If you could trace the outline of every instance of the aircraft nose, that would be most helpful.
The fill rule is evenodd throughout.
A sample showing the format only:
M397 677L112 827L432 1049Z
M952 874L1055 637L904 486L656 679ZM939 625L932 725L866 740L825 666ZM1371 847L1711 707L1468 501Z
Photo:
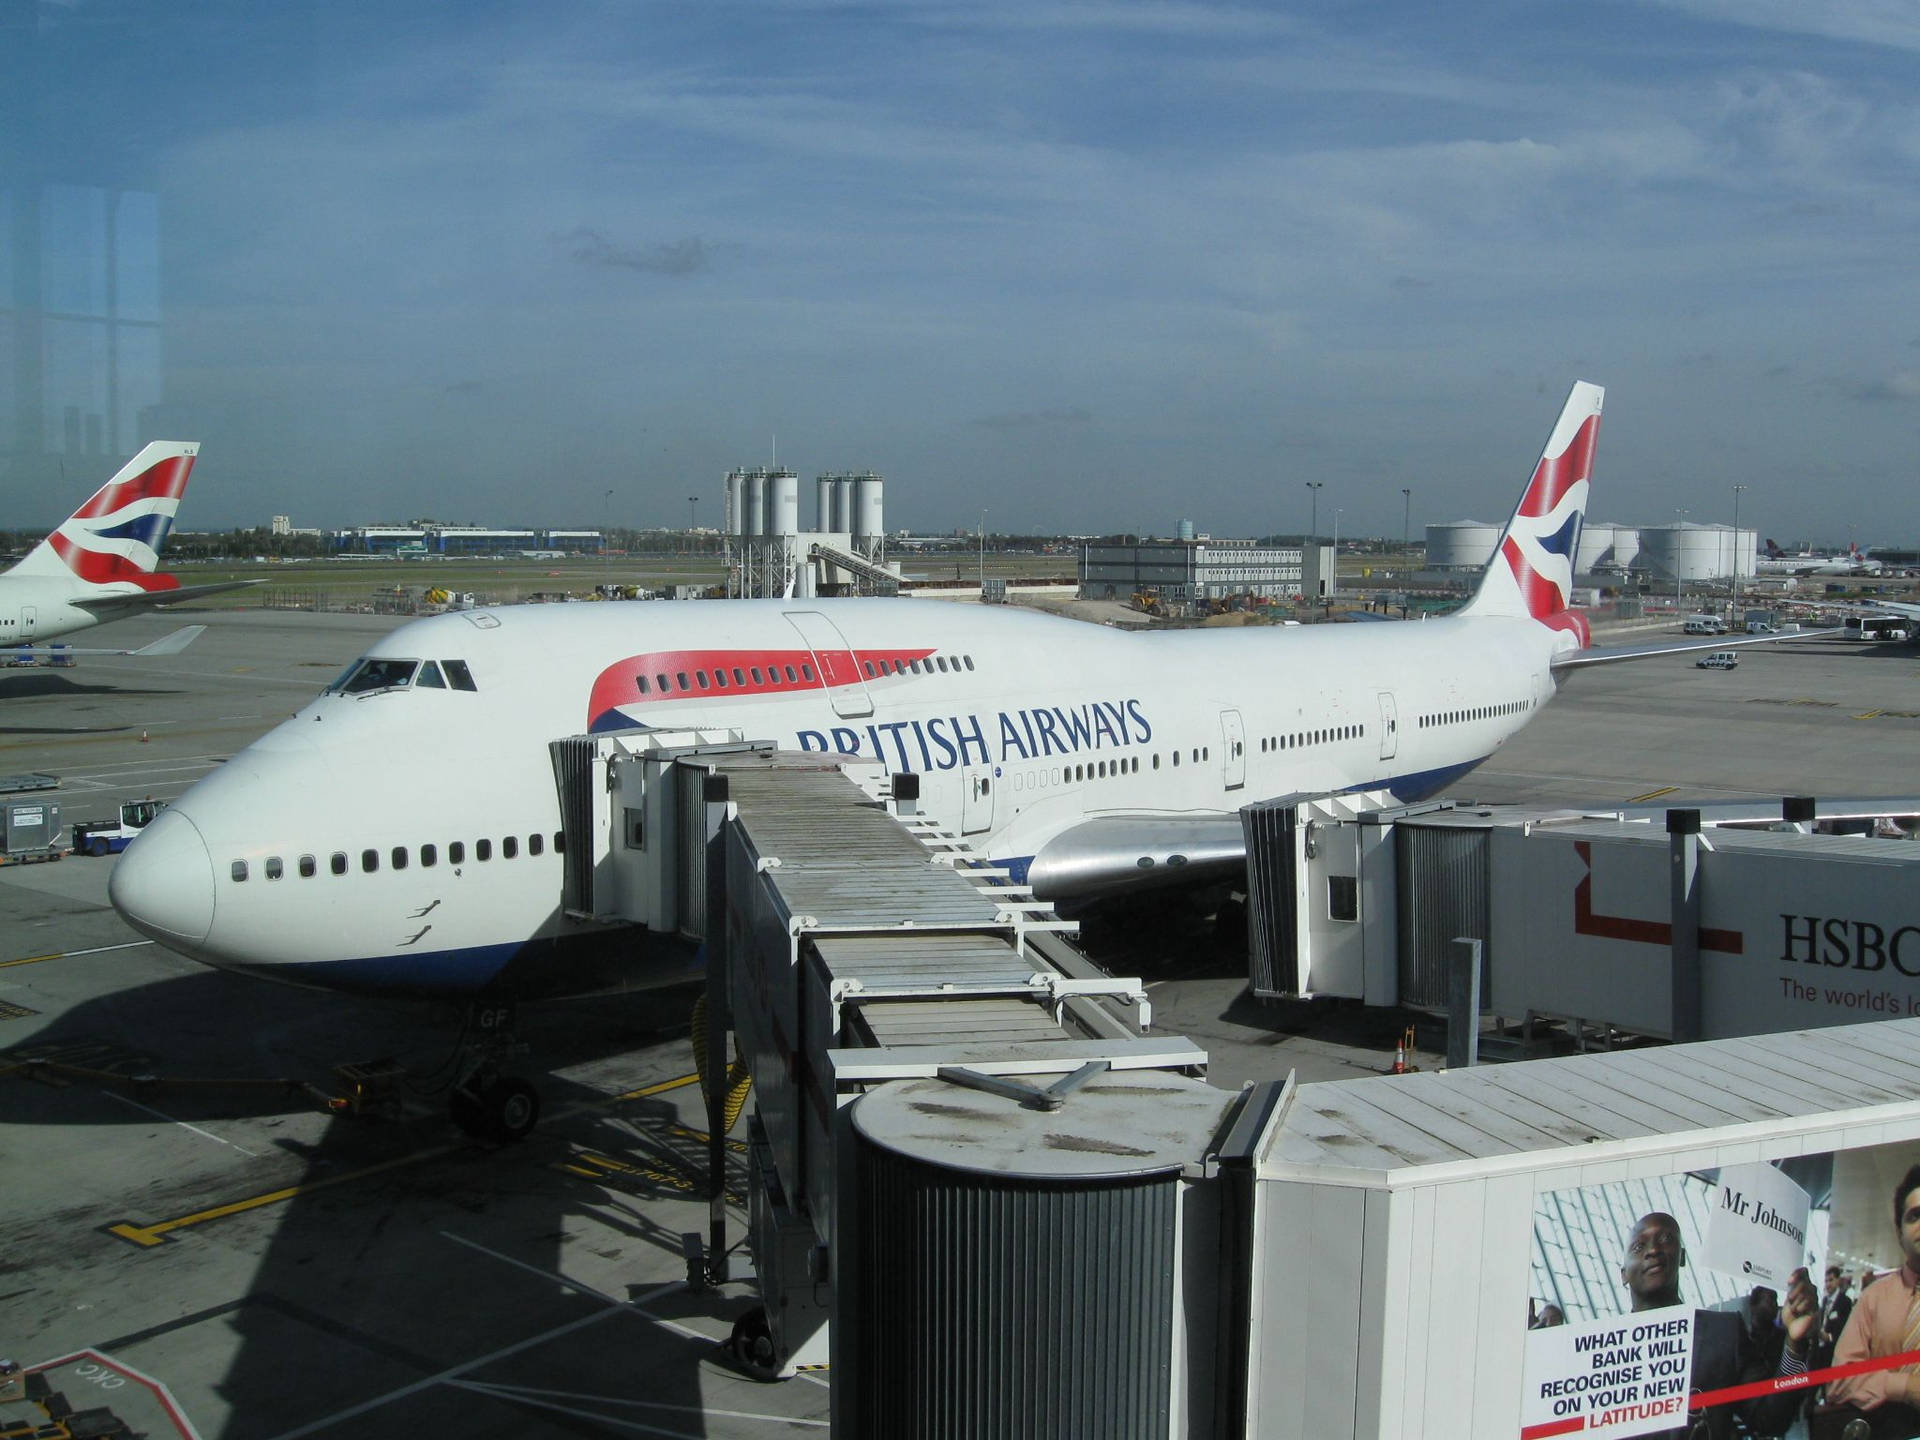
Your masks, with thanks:
M211 928L214 911L214 876L209 851L196 825L179 809L164 810L119 856L109 882L109 899L118 913L135 929L163 944L196 946L205 940Z

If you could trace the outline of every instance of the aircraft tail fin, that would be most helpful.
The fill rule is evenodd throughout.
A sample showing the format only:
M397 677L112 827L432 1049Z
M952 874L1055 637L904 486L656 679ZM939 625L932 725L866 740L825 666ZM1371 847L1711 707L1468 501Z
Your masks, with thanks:
M1769 538L1764 541L1765 549L1765 558L1772 559L1780 559L1785 557L1774 539Z
M1574 562L1586 507L1604 395L1603 387L1576 381L1471 602L1459 613L1535 619L1550 627L1575 632L1583 646L1588 642L1584 617L1569 609Z
M156 573L160 552L172 527L199 447L196 442L154 442L146 446L49 536L26 555L9 573L74 578L79 593L105 589L126 593L167 591L179 585L173 576Z

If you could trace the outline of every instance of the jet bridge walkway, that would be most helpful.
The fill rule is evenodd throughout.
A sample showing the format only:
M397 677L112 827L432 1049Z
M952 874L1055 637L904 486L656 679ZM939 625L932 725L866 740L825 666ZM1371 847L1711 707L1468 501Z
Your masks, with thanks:
M731 1033L752 1077L749 1161L752 1253L767 1320L758 1353L770 1374L826 1361L839 1263L835 1228L848 1139L840 1111L871 1088L900 1080L942 1077L959 1086L1038 1089L1028 1078L1154 1070L1199 1076L1207 1056L1184 1038L1152 1034L1150 1001L1140 980L1109 977L1066 942L1076 928L924 815L880 768L773 750L732 733L635 731L562 739L551 747L567 837L565 890L570 914L704 942L708 963L708 1035ZM693 1260L711 1278L726 1278L730 1247L721 1185L712 1185L709 1234ZM705 1060L710 1108L724 1097L725 1045L711 1042ZM715 1113L712 1177L721 1176L721 1121Z

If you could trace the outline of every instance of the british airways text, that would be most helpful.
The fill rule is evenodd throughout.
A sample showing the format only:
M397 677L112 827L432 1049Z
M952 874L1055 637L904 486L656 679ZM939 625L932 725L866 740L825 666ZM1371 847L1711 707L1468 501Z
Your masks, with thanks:
M800 750L865 755L897 767L901 771L927 771L1112 749L1150 742L1153 731L1137 699L1093 703L1072 707L1038 707L984 717L980 714L872 723L797 732Z

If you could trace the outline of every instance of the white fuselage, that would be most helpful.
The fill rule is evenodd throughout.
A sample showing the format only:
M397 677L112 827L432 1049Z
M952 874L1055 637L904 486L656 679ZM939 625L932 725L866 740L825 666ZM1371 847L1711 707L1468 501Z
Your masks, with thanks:
M585 931L561 909L560 811L548 744L557 738L625 725L728 727L788 749L851 752L921 776L921 809L1017 872L1060 833L1098 816L1134 816L1142 827L1225 814L1278 794L1390 788L1409 798L1434 791L1501 746L1552 693L1550 659L1574 638L1529 620L1500 618L1133 634L1030 612L910 600L524 606L440 616L397 628L369 656L434 663L441 685L326 692L183 795L120 857L113 901L144 932L197 959L315 983L378 990L472 990L529 948ZM447 661L461 662L474 688L455 688Z
M111 587L92 585L54 575L0 575L0 646L49 640L103 623L103 617L70 602L77 598L97 598L113 591ZM135 586L123 587L129 594L139 594Z

